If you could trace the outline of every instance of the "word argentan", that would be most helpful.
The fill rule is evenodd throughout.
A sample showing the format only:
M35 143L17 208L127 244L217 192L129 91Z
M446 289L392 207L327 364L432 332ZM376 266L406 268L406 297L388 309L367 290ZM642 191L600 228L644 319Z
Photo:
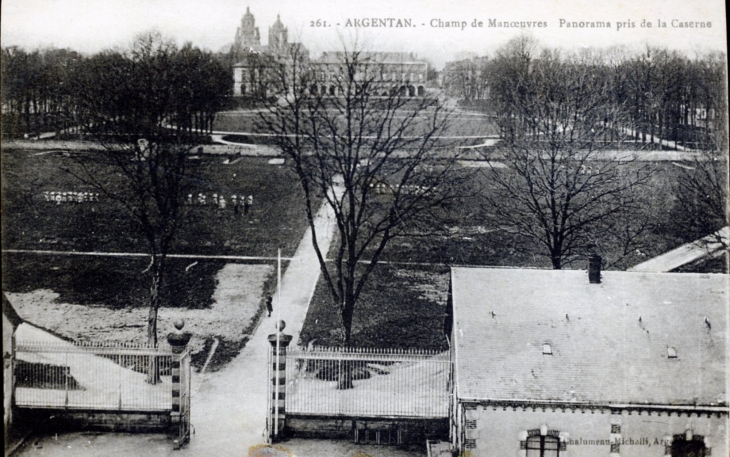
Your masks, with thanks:
M395 28L414 27L412 19L408 18L348 18L345 23L345 27L380 27Z

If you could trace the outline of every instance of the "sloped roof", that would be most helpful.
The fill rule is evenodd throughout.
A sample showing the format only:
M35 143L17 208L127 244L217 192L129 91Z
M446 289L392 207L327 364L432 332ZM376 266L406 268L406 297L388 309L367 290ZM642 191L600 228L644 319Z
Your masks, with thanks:
M603 272L601 284L590 284L586 271L471 268L452 268L452 289L458 397L463 399L572 401L598 403L627 403L716 405L727 400L726 393L728 276L712 274ZM668 346L676 349L678 358L668 358ZM552 355L543 355L544 343L551 344Z
M628 271L643 272L661 272L672 271L685 265L705 259L727 255L726 246L730 237L730 227L727 226L712 234L690 243L685 244L679 247L627 269Z

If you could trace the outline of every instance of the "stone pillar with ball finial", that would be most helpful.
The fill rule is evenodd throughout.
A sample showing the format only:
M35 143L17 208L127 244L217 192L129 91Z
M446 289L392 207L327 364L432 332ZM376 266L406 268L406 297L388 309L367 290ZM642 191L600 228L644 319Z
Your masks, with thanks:
M182 332L185 324L183 319L178 319L173 324L175 330L167 335L167 340L170 345L172 354L171 370L172 382L172 401L171 424L174 427L179 426L181 413L181 386L185 379L181 379L181 362L189 341L192 335L188 332ZM183 373L184 378L190 375L188 373Z
M271 406L269 413L269 432L272 443L278 440L282 437L285 424L285 402L286 380L286 358L287 348L293 337L282 332L286 325L283 320L279 320L276 324L277 333L268 336L268 340L271 345L271 381L272 385Z

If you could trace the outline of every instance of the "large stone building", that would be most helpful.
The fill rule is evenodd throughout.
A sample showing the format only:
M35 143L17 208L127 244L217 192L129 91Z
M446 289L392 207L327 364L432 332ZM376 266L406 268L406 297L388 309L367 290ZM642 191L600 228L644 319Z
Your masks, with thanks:
M294 54L305 60L309 58L307 49L300 43L289 43L288 38L288 30L281 21L279 15L268 31L268 44L261 45L259 28L255 25L255 18L247 6L246 11L237 30L234 42L231 48L231 53L236 63L233 65L234 81L233 96L249 96L260 97L266 95L270 70L274 65L289 62Z
M595 261L588 274L584 271L481 268L452 268L450 306L453 311L451 346L454 368L452 424L452 445L465 455L488 456L595 457L728 456L727 337L728 276L723 274L601 272Z
M341 52L324 52L319 59L310 59L308 50L300 43L292 43L288 41L288 30L281 21L280 16L268 30L268 44L262 45L259 31L254 17L248 7L235 34L235 41L230 50L235 62L233 67L234 79L233 95L237 96L264 97L270 94L275 73L271 70L292 65L295 58L312 72L312 83L308 88L313 94L337 96L342 94L336 80L342 73L345 54ZM367 78L373 80L382 91L381 96L395 92L404 97L422 97L427 94L428 70L428 63L412 53L402 52L360 52L357 58L362 71L356 75L355 80L361 81Z
M390 91L397 90L403 97L422 97L426 95L426 87L428 75L428 63L417 58L416 54L404 52L362 52L357 55L358 60L361 64L359 73L355 75L355 81L369 80L380 86L381 95L388 95ZM312 62L312 67L315 72L314 83L311 91L324 95L339 95L337 80L347 56L342 52L326 52L317 60Z

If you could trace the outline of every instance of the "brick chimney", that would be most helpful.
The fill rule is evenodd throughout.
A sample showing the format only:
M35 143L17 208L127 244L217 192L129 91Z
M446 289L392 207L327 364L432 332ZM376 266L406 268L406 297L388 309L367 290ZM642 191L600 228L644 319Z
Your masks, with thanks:
M594 254L589 257L589 267L588 271L589 277L589 282L592 284L601 284L601 266L602 258L598 255Z

